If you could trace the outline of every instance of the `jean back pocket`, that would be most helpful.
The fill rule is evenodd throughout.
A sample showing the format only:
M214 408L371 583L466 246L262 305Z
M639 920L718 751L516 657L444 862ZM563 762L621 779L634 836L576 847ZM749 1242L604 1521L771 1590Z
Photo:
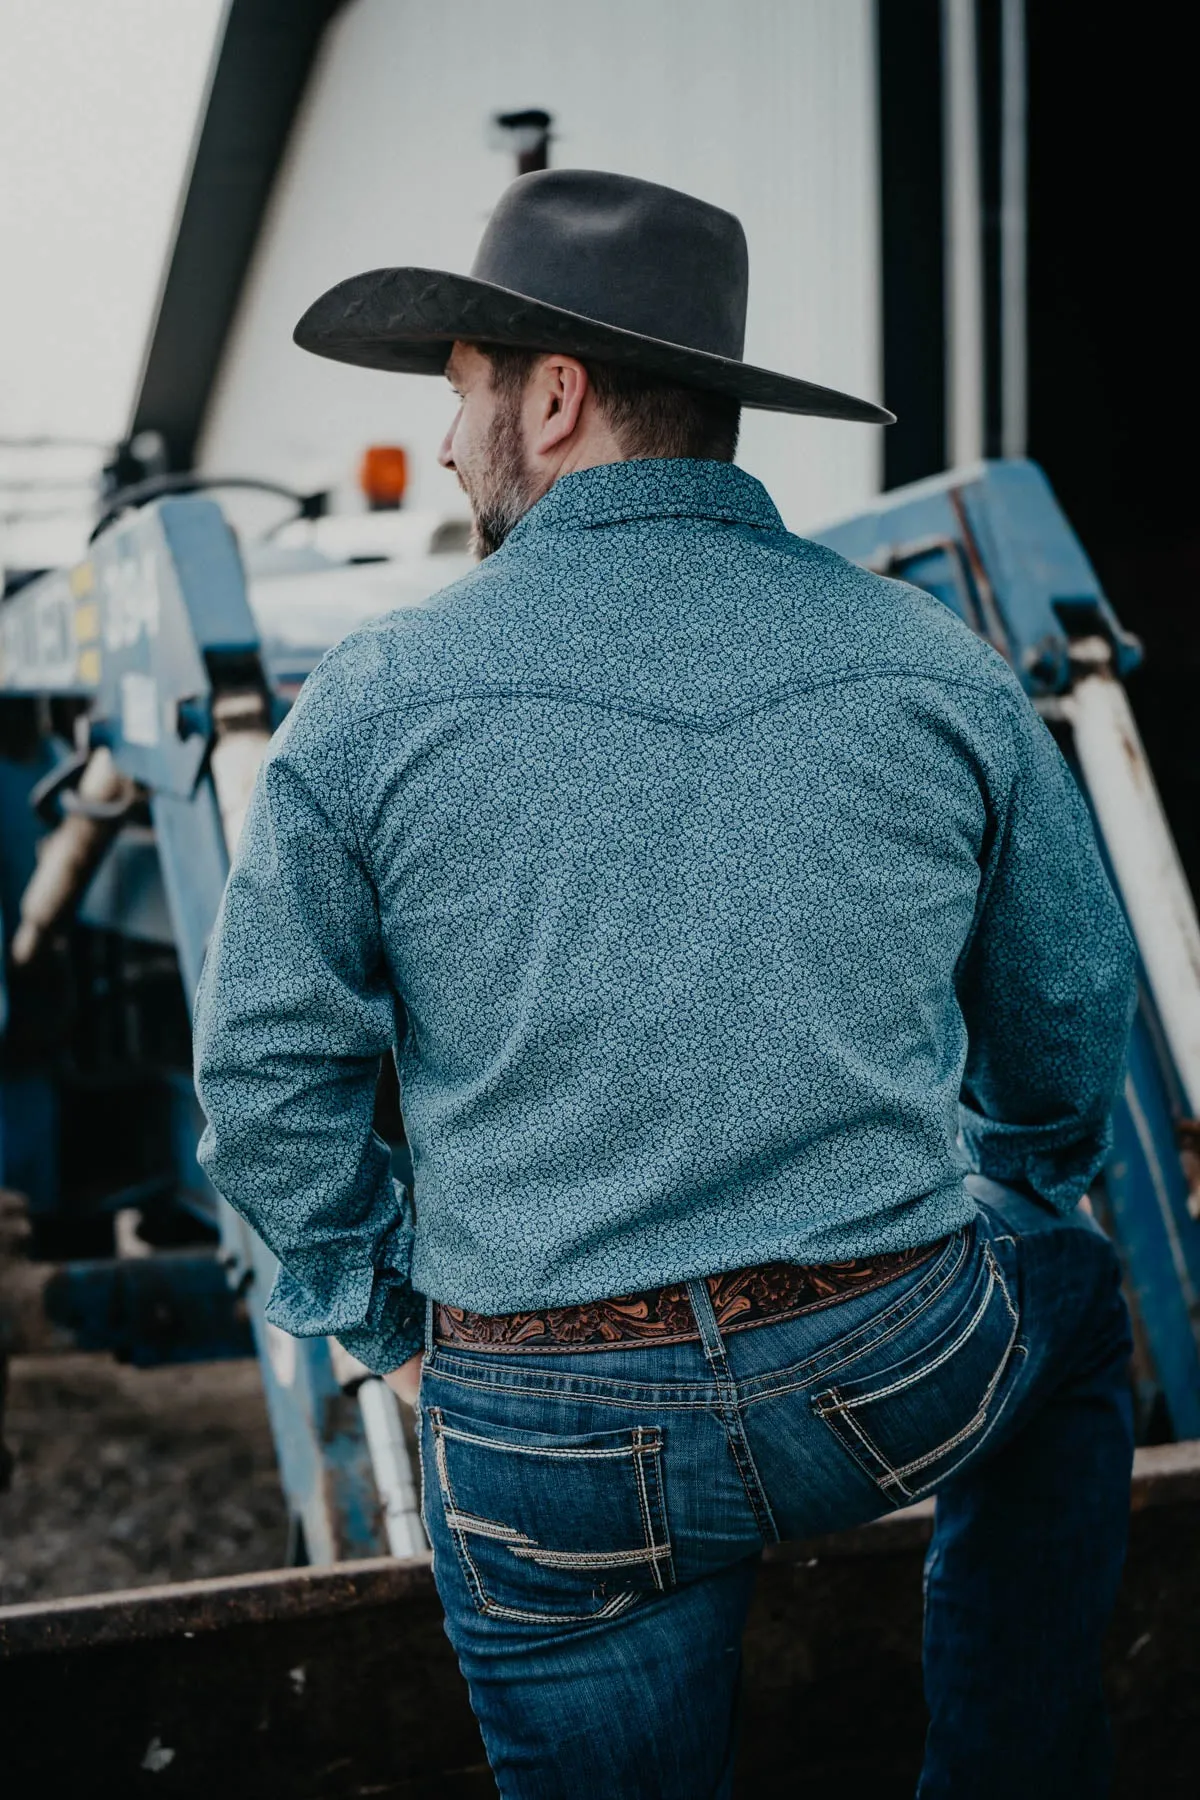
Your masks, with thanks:
M812 1395L813 1410L834 1432L848 1452L895 1505L903 1505L932 1491L981 1446L1000 1418L1011 1392L1011 1377L1024 1359L1025 1347L1018 1342L1019 1315L991 1246L985 1243L971 1266L965 1303L954 1309L952 1318L930 1337L928 1315L920 1315L921 1346L904 1355L902 1340L890 1365L838 1383Z
M665 1591L674 1582L663 1492L661 1432L650 1426L572 1436L528 1432L473 1420L431 1405L427 1419L445 1523L477 1611L487 1616L529 1623L587 1623L615 1617L646 1595Z

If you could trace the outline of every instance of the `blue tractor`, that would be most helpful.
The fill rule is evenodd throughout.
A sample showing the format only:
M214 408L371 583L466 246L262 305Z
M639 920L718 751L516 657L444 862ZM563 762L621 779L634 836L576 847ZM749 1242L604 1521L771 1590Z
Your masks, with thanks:
M302 523L242 552L217 500L192 494L128 508L100 530L83 562L21 585L0 606L0 891L5 949L0 1028L0 1353L67 1348L110 1352L137 1365L257 1355L293 1530L291 1560L319 1563L422 1548L406 1422L392 1392L330 1340L292 1340L262 1316L274 1273L272 1255L209 1186L195 1159L201 1121L190 1077L189 1007L258 763L306 674L327 647L365 617L424 600L469 566L463 523L402 514ZM845 556L931 591L1010 661L1061 744L1091 805L1098 837L1141 953L1141 998L1111 1156L1093 1203L1122 1254L1138 1335L1136 1378L1143 1437L1200 1437L1200 930L1121 682L1140 660L1039 469L1020 461L985 464L896 491L821 537ZM394 1070L382 1071L376 1116L402 1178L411 1178Z

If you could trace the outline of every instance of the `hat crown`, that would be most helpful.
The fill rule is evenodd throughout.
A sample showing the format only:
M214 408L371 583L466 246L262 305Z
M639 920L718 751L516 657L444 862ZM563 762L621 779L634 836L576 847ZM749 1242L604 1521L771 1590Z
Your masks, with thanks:
M742 358L748 293L748 256L744 230L735 215L679 191L642 180L604 172L566 169L536 172L518 178L503 193L486 227L470 273L474 278L633 333L732 359Z

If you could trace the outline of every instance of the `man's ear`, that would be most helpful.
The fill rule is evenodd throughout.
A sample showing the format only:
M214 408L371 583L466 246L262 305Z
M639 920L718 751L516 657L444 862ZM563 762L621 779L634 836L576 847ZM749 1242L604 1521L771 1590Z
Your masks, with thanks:
M587 372L583 364L575 358L565 355L551 354L542 358L532 373L526 398L530 450L535 454L551 454L569 440L579 425L589 384Z

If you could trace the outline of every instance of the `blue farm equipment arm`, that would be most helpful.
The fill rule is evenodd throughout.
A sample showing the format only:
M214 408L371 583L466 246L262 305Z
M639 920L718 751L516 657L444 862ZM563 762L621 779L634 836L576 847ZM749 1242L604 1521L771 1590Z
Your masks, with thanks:
M94 935L172 947L190 1005L258 762L285 706L268 688L236 544L219 506L206 499L168 500L127 516L99 537L87 562L29 586L5 605L0 625L0 693L12 708L23 699L42 708L30 761L10 758L3 795L5 862L12 864L5 920L16 1014L24 964L31 974L67 903ZM319 1563L422 1546L398 1409L392 1395L328 1340L295 1341L265 1322L262 1311L275 1274L271 1253L209 1187L195 1159L200 1119L184 1063L154 1068L135 1129L166 1144L166 1212L186 1210L210 1227L208 1244L127 1259L89 1259L21 1266L10 1341L112 1349L137 1363L258 1353L283 1484L304 1558ZM65 1128L54 1072L6 1066L2 1179L31 1190L34 1229L78 1208L59 1177L58 1143ZM64 812L34 869L26 800L55 798ZM110 1213L145 1197L145 1182L89 1194L90 1210ZM12 899L25 882L19 913Z
M248 598L242 564L220 507L205 498L160 501L109 526L82 565L22 588L0 610L0 877L10 994L0 1073L0 1181L29 1195L36 1261L4 1255L6 1216L0 1210L0 1326L13 1346L67 1342L144 1362L258 1353L287 1502L311 1562L419 1547L411 1477L395 1400L329 1341L288 1339L261 1316L274 1273L271 1254L211 1190L194 1160L199 1119L188 1071L186 1017L253 777L268 740L320 646L295 627L304 655L273 659ZM1039 470L1015 463L989 465L898 492L822 537L845 555L932 591L1011 660L1075 766L1142 953L1142 998L1113 1153L1098 1202L1122 1252L1139 1325L1143 1406L1178 1436L1200 1436L1200 1361L1195 1314L1200 1238L1188 1176L1200 1094L1200 955L1194 914L1119 681L1138 661ZM111 1256L112 1216L137 1208L153 1252L135 1259ZM326 597L360 576L354 568L300 573L295 561L286 606L307 582ZM380 568L366 569L388 606Z

